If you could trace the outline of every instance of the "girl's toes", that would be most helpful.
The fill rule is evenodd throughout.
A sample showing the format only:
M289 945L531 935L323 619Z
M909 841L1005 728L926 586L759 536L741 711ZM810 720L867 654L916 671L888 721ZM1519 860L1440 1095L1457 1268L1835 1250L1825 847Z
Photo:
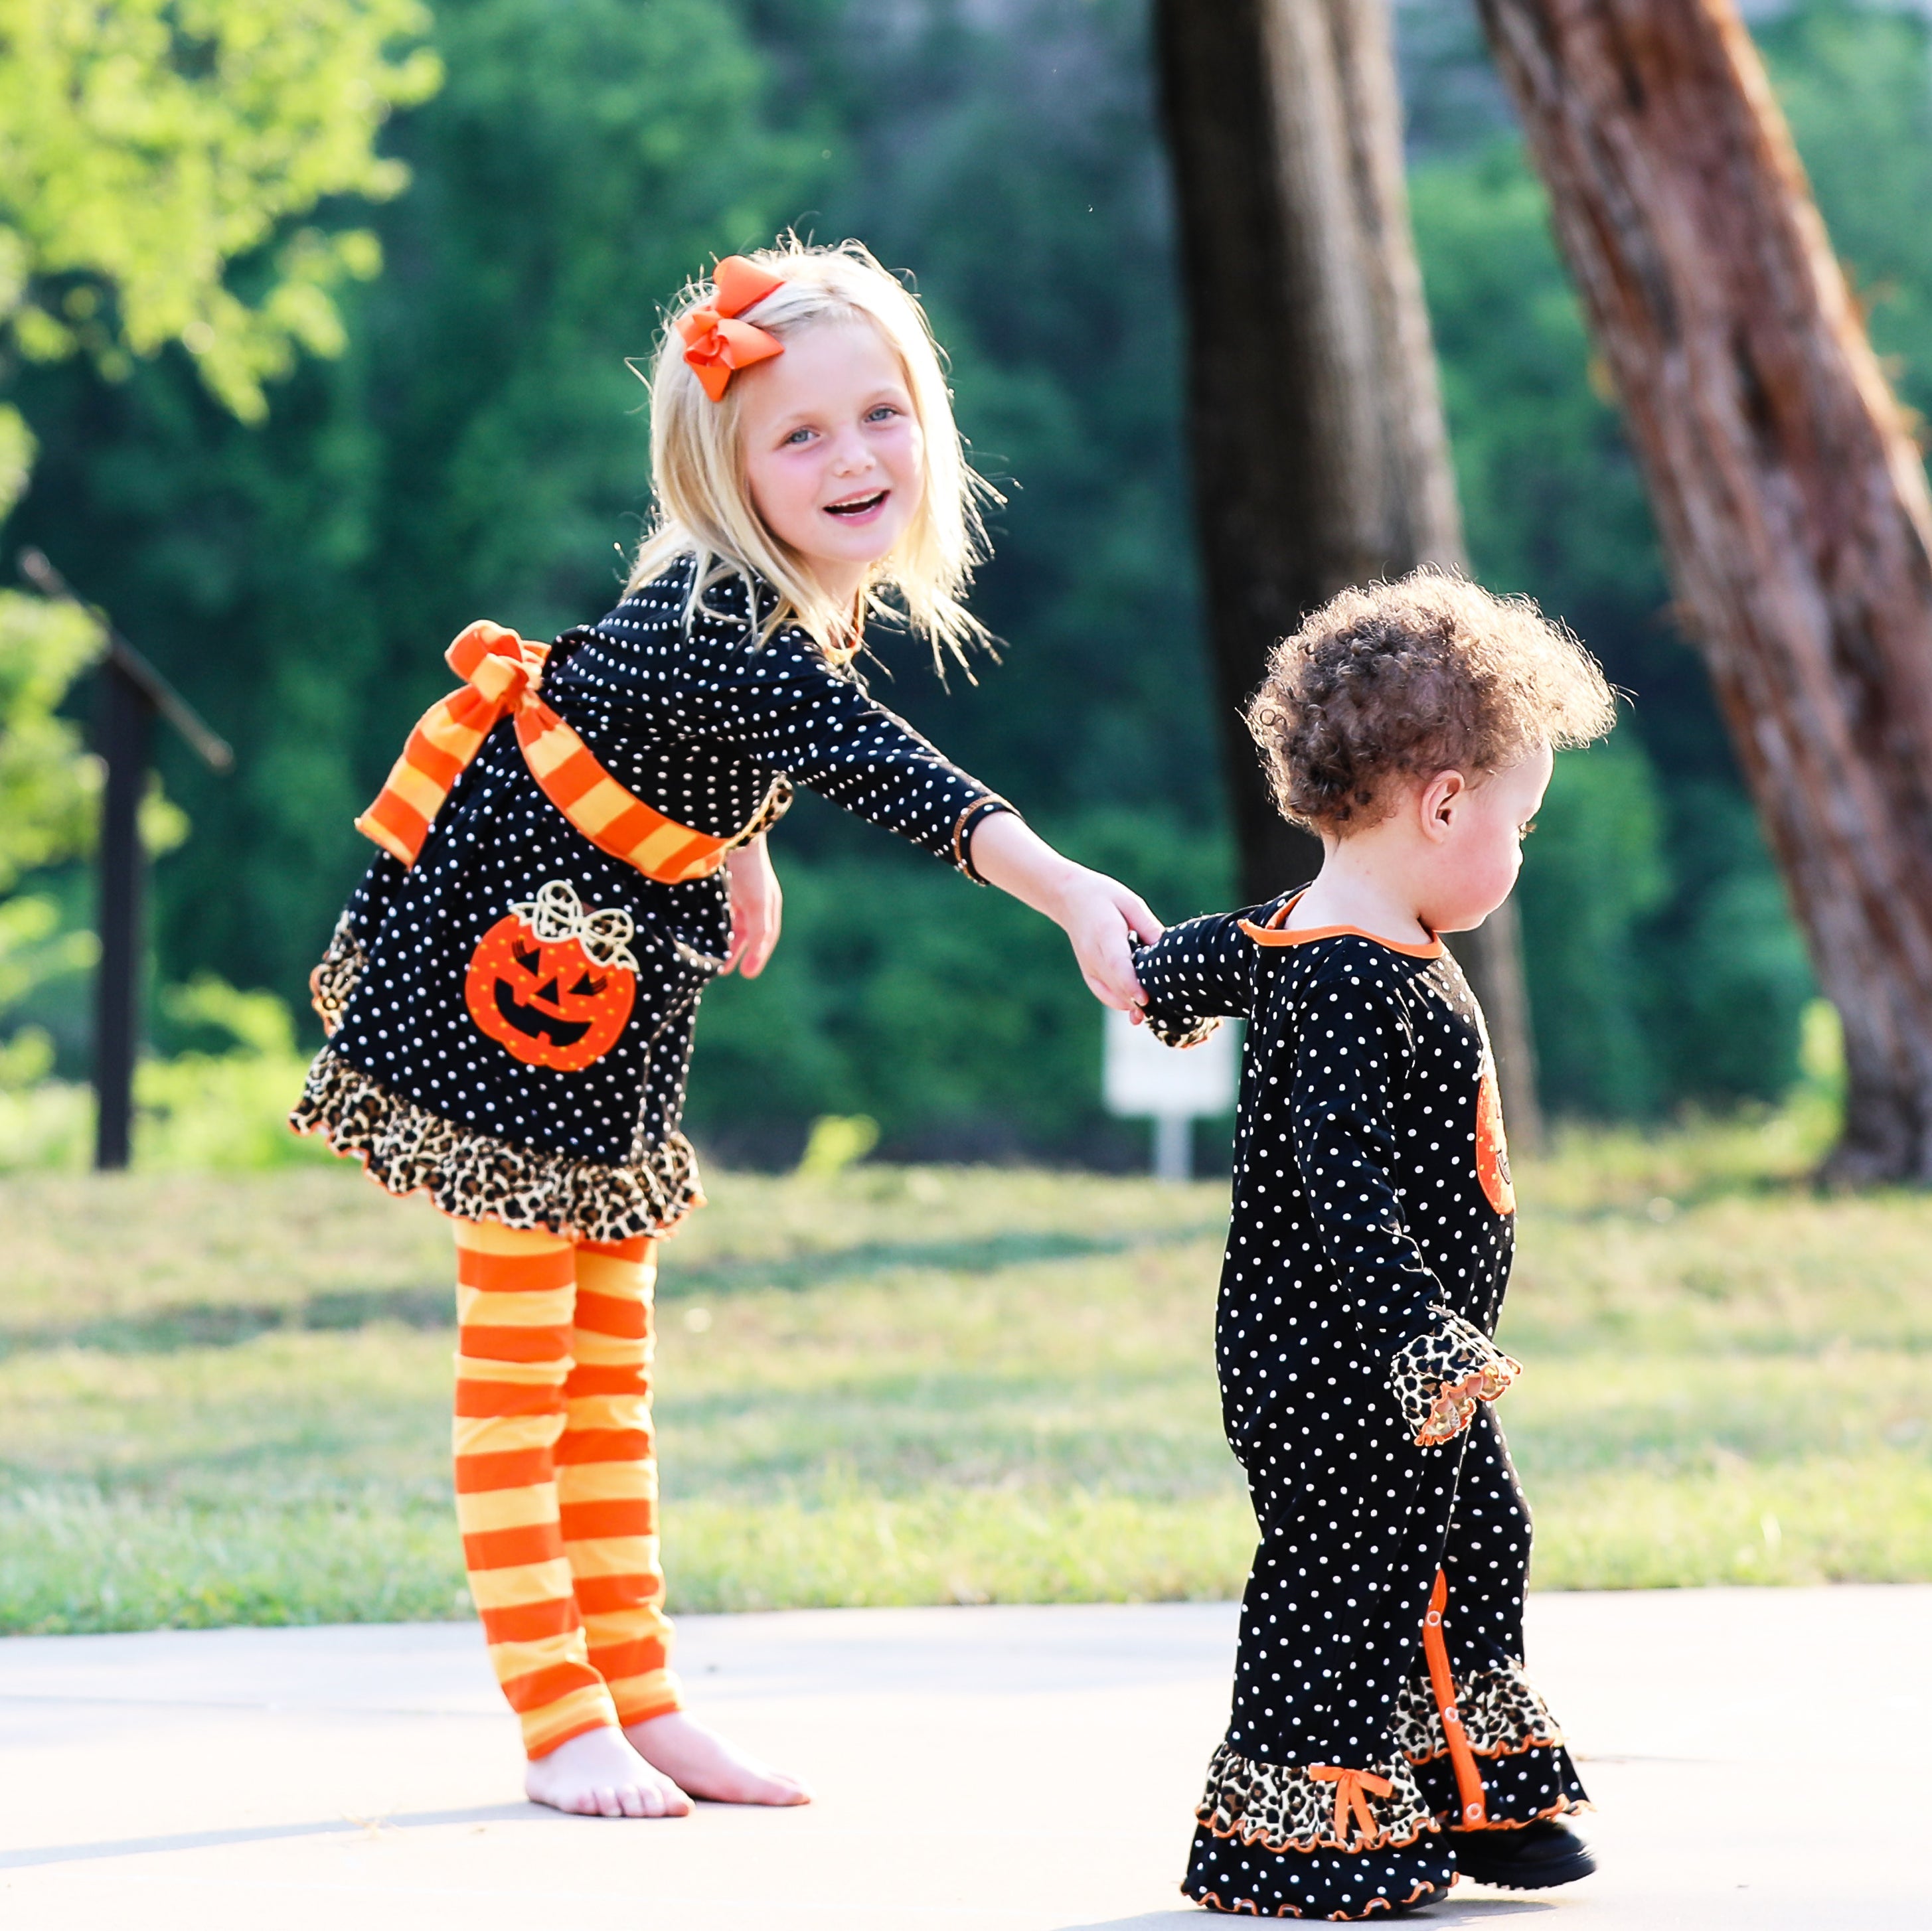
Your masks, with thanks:
M611 1786L598 1786L595 1793L596 1812L606 1817L616 1817L622 1815L622 1808L616 1789Z
M628 1786L617 1793L622 1814L627 1818L637 1819L647 1817L653 1814L649 1807L649 1792L634 1786Z

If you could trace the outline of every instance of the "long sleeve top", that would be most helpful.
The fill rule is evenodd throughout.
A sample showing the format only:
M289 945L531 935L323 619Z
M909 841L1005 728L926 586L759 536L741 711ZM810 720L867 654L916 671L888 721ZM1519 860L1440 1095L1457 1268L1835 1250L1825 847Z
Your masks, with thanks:
M1224 1301L1264 1294L1306 1304L1313 1318L1294 1330L1314 1347L1340 1327L1388 1364L1388 1378L1406 1420L1419 1430L1440 1390L1474 1373L1505 1374L1486 1337L1493 1333L1513 1255L1514 1207L1492 1062L1480 1009L1442 942L1402 946L1348 928L1288 932L1292 898L1178 926L1136 956L1150 1024L1170 1044L1197 1040L1214 1021L1236 1016L1248 1021L1238 1110L1232 1226L1223 1277Z
M496 724L440 808L413 867L380 854L354 895L316 977L317 1004L332 1033L294 1123L323 1133L399 1192L427 1186L449 1212L485 1213L512 1225L566 1225L611 1238L671 1224L698 1195L688 1149L678 1131L695 1004L728 954L730 926L726 874L662 884L608 853L578 831L537 784L508 718ZM693 562L686 559L593 623L559 637L543 669L541 694L624 788L690 830L741 842L776 819L796 781L971 875L969 840L980 818L1011 807L946 759L794 624L770 628L774 593L732 576L711 585L687 616ZM595 933L596 959L540 944L527 922L546 895Z

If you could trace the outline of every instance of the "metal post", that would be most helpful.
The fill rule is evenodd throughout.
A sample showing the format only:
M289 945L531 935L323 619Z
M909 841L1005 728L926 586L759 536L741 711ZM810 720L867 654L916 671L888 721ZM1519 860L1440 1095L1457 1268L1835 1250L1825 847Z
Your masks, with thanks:
M100 661L99 744L107 772L99 853L99 965L97 979L94 1077L97 1102L96 1168L123 1170L130 1164L134 1072L139 1048L145 867L139 827L152 720L157 714L166 718L210 770L224 773L233 766L233 752L98 609L88 611L104 633L107 646ZM37 550L28 547L17 559L22 574L50 601L80 603L58 570Z
M1163 1113L1154 1117L1154 1161L1155 1179L1163 1183L1183 1183L1192 1178L1192 1117L1186 1114Z
M94 1080L97 1100L96 1167L103 1171L125 1169L130 1159L134 1070L138 1052L145 865L138 832L140 808L146 779L148 736L154 707L148 694L112 654L102 663L100 745L107 772L100 841L98 916L100 954L97 979Z

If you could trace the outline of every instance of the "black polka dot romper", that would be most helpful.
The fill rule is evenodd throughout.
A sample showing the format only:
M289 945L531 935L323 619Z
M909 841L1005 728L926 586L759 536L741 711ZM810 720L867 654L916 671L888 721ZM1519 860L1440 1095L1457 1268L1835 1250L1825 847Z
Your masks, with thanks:
M292 1120L299 1130L318 1132L393 1192L428 1191L446 1213L604 1243L667 1231L701 1198L692 1150L679 1129L698 1000L729 951L730 920L726 874L661 884L591 843L538 788L508 718L496 725L440 809L413 868L379 855L353 896L316 976L316 1003L331 1032ZM780 815L795 780L968 873L970 835L982 817L1011 807L955 767L793 625L761 634L776 598L734 573L712 583L687 617L693 562L686 558L592 625L568 631L550 648L541 693L620 785L679 824L714 837L745 842ZM562 931L581 929L593 954L538 943L546 901Z
M1553 1720L1523 1672L1522 1623L1530 1517L1491 1406L1515 1367L1491 1345L1513 1255L1514 1204L1492 1062L1480 1009L1441 943L1405 948L1347 929L1288 933L1292 900L1176 926L1136 959L1154 1030L1171 1045L1191 1044L1227 1015L1247 1018L1235 1152L1233 1213L1218 1305L1216 1348L1226 1435L1247 1476L1262 1538L1244 1604L1230 1725L1210 1767L1184 1892L1216 1910L1350 1921L1426 1898L1451 1882L1457 1829L1507 1829L1580 1807L1586 1800ZM1439 1393L1470 1388L1450 1420L1467 1426L1439 1445L1418 1444Z

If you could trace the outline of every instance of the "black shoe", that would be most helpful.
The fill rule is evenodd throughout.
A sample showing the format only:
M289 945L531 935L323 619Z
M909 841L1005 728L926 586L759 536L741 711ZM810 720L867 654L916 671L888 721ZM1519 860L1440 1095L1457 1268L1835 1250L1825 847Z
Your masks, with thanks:
M1551 1888L1572 1882L1591 1875L1596 1869L1595 1860L1586 1846L1560 1821L1546 1818L1519 1828L1449 1832L1460 1874L1474 1882L1500 1888L1527 1890Z

